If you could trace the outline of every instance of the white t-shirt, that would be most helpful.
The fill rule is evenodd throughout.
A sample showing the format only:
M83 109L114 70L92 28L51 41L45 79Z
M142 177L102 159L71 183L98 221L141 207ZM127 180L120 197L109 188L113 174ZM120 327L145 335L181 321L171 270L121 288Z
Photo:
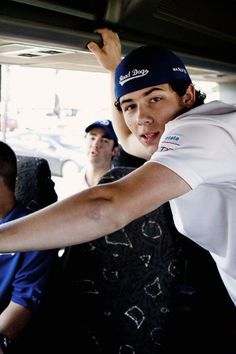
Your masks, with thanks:
M214 258L223 281L234 303L236 304L236 106L225 104L219 101L214 101L193 109L168 123L159 145L158 151L154 153L150 161L155 161L169 168L179 175L191 186L192 190L184 195L170 201L172 211L176 227L182 233L209 251Z
M87 167L85 166L80 172L78 176L78 178L76 182L77 190L77 192L83 191L85 189L90 187L87 181L86 176ZM113 164L110 169L114 168ZM107 173L109 171L108 169ZM105 175L105 172L104 173Z
M86 167L84 167L80 172L78 177L76 185L77 185L77 192L79 192L85 189L90 187L87 182L86 177Z

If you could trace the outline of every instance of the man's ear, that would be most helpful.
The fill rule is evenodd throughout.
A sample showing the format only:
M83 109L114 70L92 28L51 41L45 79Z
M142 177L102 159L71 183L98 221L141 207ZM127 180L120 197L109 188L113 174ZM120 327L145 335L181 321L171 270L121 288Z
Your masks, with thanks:
M120 150L119 146L117 146L113 148L113 151L112 156L116 156L117 158L120 154Z
M191 108L194 104L196 100L196 91L193 85L194 84L190 84L187 89L186 92L182 98L184 104L186 108Z

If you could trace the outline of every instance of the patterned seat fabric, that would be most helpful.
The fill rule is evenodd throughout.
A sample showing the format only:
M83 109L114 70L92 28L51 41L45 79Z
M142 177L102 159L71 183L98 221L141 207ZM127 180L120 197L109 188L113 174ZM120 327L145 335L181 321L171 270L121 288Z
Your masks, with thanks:
M178 233L174 227L170 210L168 203L160 208L132 222L122 229L92 242L85 244L71 247L67 253L67 260L65 270L65 276L70 285L73 296L73 310L75 317L79 319L76 326L76 333L84 333L82 336L86 342L85 345L89 345L92 353L130 353L141 354L160 353L163 341L168 334L168 324L178 289L179 277L178 261L180 250ZM102 177L100 183L112 182L133 171L135 168L122 167L113 169Z
M168 203L150 213L130 223L122 229L91 242L67 248L62 261L64 268L64 281L55 298L59 299L54 322L60 324L56 331L56 338L60 337L58 351L66 353L77 354L83 346L91 354L171 354L177 352L184 354L201 352L203 348L209 352L215 351L219 348L226 354L235 354L235 308L229 298L219 276L213 259L207 251L177 232ZM108 183L121 178L135 169L130 167L117 167L105 174L99 183ZM50 336L53 335L50 326ZM57 295L62 294L62 299Z

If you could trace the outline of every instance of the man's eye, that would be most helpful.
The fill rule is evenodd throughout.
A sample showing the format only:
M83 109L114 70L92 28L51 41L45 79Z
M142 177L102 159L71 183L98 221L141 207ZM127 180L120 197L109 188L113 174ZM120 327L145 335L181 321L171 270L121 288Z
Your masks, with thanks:
M160 97L153 97L153 99L152 97L150 101L153 102L157 102L161 100Z
M135 108L135 105L133 104L125 106L124 105L123 110L124 112L129 111L130 111Z

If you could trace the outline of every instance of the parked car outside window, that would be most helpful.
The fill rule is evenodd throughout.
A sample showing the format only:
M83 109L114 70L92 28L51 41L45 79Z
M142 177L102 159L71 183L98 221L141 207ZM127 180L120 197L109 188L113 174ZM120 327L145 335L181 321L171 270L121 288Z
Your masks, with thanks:
M18 121L14 118L8 118L6 122L6 130L11 131L13 131L18 128ZM3 124L1 114L0 116L0 131L4 130L3 129Z
M82 146L77 145L77 146L67 144L67 146L61 143L62 139L59 134L41 133L29 130L29 131L17 132L7 136L7 143L10 145L17 155L32 156L45 158L48 162L51 170L52 175L62 177L66 177L76 173L80 171L83 167L85 163L86 159Z

